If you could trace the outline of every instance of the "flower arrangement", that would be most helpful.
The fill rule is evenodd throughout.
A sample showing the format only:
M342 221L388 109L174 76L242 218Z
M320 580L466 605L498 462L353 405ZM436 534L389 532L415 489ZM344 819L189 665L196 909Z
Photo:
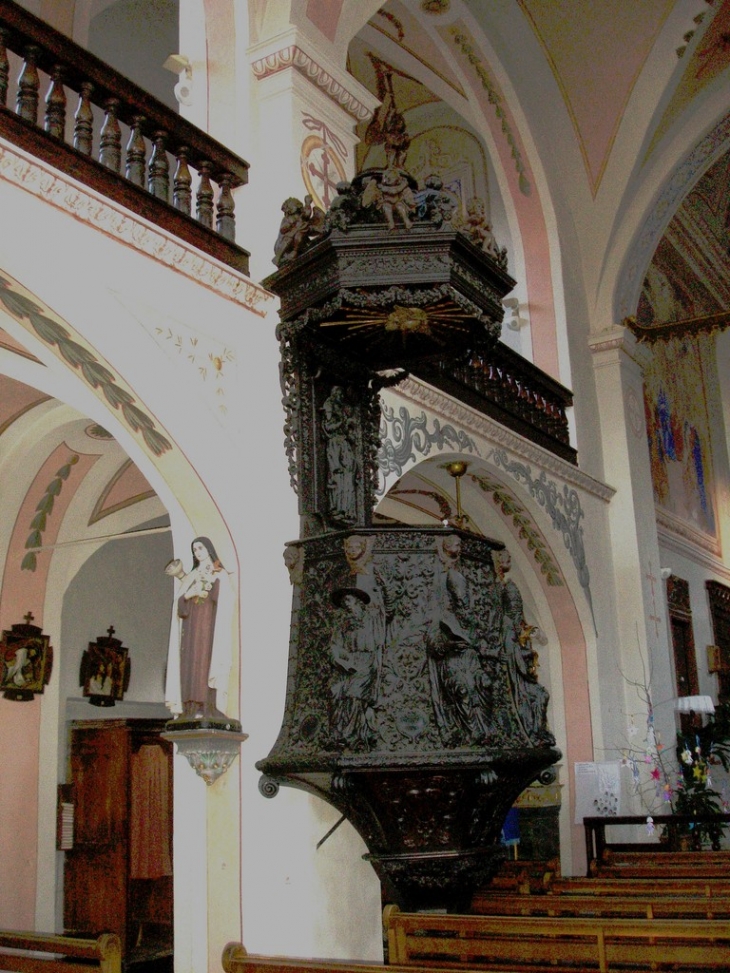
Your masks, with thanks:
M645 687L640 687L640 693L647 707L647 728L644 740L622 749L622 763L630 768L635 790L648 810L647 831L653 835L655 822L652 816L659 807L669 805L672 814L701 818L730 811L730 802L724 788L716 790L712 771L722 766L726 771L730 770L730 704L720 704L704 725L694 728L689 732L679 731L674 748L666 749L654 727L654 714L650 691ZM698 849L709 843L713 848L718 848L726 825L721 822L699 820L676 825L673 829L679 842ZM632 716L628 734L632 741L639 733ZM670 835L663 833L660 840L668 840Z

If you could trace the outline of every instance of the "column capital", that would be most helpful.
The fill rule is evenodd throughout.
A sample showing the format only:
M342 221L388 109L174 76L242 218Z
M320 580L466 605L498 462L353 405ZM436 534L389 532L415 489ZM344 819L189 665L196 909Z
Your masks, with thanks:
M366 121L372 116L379 102L366 88L345 70L338 67L320 53L314 55L306 49L306 43L296 31L290 31L262 45L249 49L252 70L258 81L262 81L284 70L293 69L323 91L332 102L345 111L357 122Z
M643 370L650 360L651 354L648 348L640 343L632 332L622 324L615 324L591 334L588 339L588 345L594 357L594 364L598 366L618 362L622 353Z

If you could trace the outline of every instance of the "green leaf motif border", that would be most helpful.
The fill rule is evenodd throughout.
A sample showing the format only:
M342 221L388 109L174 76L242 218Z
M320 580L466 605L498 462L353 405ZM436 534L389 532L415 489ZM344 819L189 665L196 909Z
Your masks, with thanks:
M0 302L11 316L21 322L26 318L40 339L50 346L56 346L63 360L75 370L79 371L87 384L95 390L100 389L109 405L121 413L125 422L133 432L140 433L149 450L157 457L173 448L171 442L160 433L152 419L138 406L130 393L116 384L117 379L110 370L100 363L90 351L72 339L66 328L46 315L35 303L25 296L14 291L11 282L0 277Z

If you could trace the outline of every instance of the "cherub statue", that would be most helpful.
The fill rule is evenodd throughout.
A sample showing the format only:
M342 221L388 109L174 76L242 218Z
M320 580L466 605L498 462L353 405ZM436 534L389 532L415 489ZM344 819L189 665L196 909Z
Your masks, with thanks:
M274 247L274 264L279 267L293 260L309 246L325 234L325 214L320 208L313 205L312 197L308 194L303 202L291 196L281 206L284 216L280 225L279 235Z
M362 201L364 207L374 207L382 212L390 229L395 229L395 216L397 215L406 228L410 229L412 225L412 215L416 207L416 201L408 180L403 172L394 167L383 170L379 184L375 178L371 178L367 183L363 192Z

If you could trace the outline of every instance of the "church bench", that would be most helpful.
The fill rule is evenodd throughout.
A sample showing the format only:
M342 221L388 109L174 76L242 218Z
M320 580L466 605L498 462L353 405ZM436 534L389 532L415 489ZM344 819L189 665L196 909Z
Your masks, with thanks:
M222 966L225 973L434 973L433 966L410 963L406 966L331 960L307 959L249 954L241 943L229 943L224 950L222 958ZM566 973L566 967L551 964L549 967L503 965L499 967L483 967L493 973ZM645 973L643 968L631 966L621 967L621 973ZM677 966L672 973L691 973L691 971ZM567 973L581 973L574 965L567 969Z
M684 851L669 851L660 845L653 850L643 849L634 851L626 849L619 851L609 848L604 849L600 860L601 864L610 866L639 865L655 865L662 867L677 865L693 865L700 869L709 866L724 866L730 875L730 850Z
M730 919L730 896L719 897L666 895L658 894L632 895L629 887L624 895L584 894L490 894L488 890L476 894L472 900L471 911L478 915L586 916L640 918L683 918Z
M596 861L592 862L590 868L590 875L598 877L616 877L625 879L644 878L650 879L667 877L695 879L700 876L706 879L717 879L730 881L730 870L727 864L711 863L705 863L701 865L685 863L677 863L670 860L672 856L668 854L666 863L646 861L639 863L608 864Z
M412 963L436 968L461 966L469 969L492 970L514 969L525 972L543 968L580 972L596 970L602 973L625 968L653 970L670 963L672 969L686 969L694 972L730 969L730 922L702 919L643 919L501 916L470 916L424 913L402 913L396 906L387 906L384 915L390 961L396 965L407 966Z
M502 863L500 869L492 879L488 887L489 890L503 889L507 891L538 892L545 890L556 876L560 876L560 862L558 858L546 860L507 860Z
M580 877L576 876L556 879L552 881L547 894L568 894L616 896L632 895L702 897L730 897L730 875L723 879L699 877L692 878L659 876L652 878L645 877L633 878L610 876Z
M101 973L121 973L121 945L119 937L115 934L105 933L93 938L52 934L0 930L0 970L16 973L91 973L97 967Z

